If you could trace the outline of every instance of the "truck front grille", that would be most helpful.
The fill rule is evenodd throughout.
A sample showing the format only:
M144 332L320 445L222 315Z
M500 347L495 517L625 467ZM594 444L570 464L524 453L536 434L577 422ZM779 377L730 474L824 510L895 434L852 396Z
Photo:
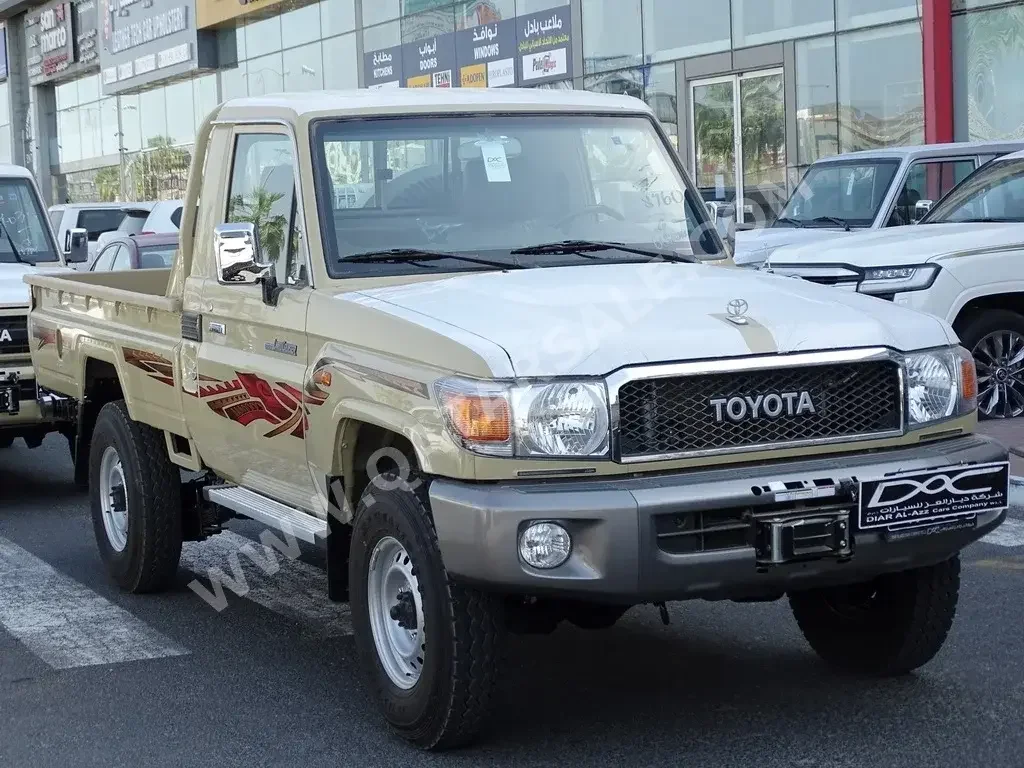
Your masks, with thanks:
M871 361L629 380L618 389L618 424L616 457L621 460L650 460L693 454L702 455L818 442L825 443L898 433L902 428L903 413L900 365L888 359Z
M0 316L0 357L8 357L17 355L22 356L29 354L30 350L28 334L27 317L23 315Z

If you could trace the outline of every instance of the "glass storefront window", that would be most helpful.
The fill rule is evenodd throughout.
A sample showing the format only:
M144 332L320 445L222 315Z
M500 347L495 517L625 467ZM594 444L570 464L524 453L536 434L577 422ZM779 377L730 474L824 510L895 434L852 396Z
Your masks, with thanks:
M195 126L196 120L194 108L193 87L192 80L169 84L164 88L167 107L167 124L166 135L170 137L172 144L184 144L193 142L195 137Z
M1024 27L1024 6L1013 6L958 16L953 18L954 92L956 139L964 140L1021 139L1024 135L1024 91L1020 86L1020 74L1024 69L1024 49L1021 45L1020 34Z
M242 62L235 67L228 69L221 70L219 74L220 82L220 99L225 101L231 99L248 96L247 75L247 62Z
M403 42L410 42L422 40L438 35L449 33L455 30L454 8L448 8L429 11L412 16L404 17L401 22L401 33Z
M318 41L321 37L320 8L316 5L309 5L289 11L280 15L282 48L287 49L314 41Z
M0 131L0 162L13 162L11 140L10 126L4 126Z
M95 74L80 78L76 82L78 86L78 92L79 96L78 101L79 104L85 104L97 101L101 98L99 75Z
M66 82L55 86L55 98L57 110L62 110L79 105L79 101L77 81Z
M362 15L363 27L367 27L398 18L401 14L401 10L399 0L371 0L371 2L363 2Z
M363 29L363 52L368 52L400 45L402 41L401 25L397 21Z
M583 10L583 35L584 69L586 73L605 72L642 63L643 35L642 30L640 0L593 0L586 4Z
M648 67L648 77L645 89L645 100L652 109L668 134L674 146L678 151L678 107L677 100L676 67L674 63Z
M81 159L81 143L79 119L77 106L57 112L58 144L58 157L60 163L76 162Z
M121 129L123 134L122 141L124 149L130 152L139 151L142 147L142 137L139 95L120 95Z
M246 40L245 51L246 58L251 59L282 50L281 15L276 15L265 18L248 22L243 28Z
M324 88L329 90L336 89L354 89L358 87L358 65L356 39L355 32L324 41L323 48Z
M570 0L516 0L516 11L517 15L525 15L546 10L555 7L569 5ZM606 2L615 2L615 0L603 0ZM587 0L588 4L591 1Z
M918 0L837 0L837 28L842 30L873 26L918 18Z
M308 45L288 50L283 53L284 77L284 91L301 91L322 90L324 86L324 81L322 45L319 41Z
M283 68L282 57L280 52L264 57L247 61L247 75L248 95L257 96L283 91Z
M194 79L193 84L193 95L194 101L195 123L197 130L204 119L211 113L218 103L217 74L210 74Z
M117 97L108 97L99 102L100 110L101 156L118 155L120 145L118 127L118 110Z
M914 22L841 35L837 36L837 57L840 151L845 152L897 145L911 145L924 143L922 56L921 28Z
M831 36L796 42L796 65L795 80L796 92L798 164L811 164L820 158L837 154L839 145L839 132L837 116L838 105L836 79L836 51L835 37Z
M463 0L455 6L456 28L464 29L495 22L500 20L512 18L516 15L515 0Z
M355 12L355 0L320 0L322 35L328 37L354 30L356 25Z
M729 4L720 0L643 0L643 46L648 61L666 61L729 50L731 38Z
M0 82L0 125L8 125L11 121L9 105L9 91L8 82Z
M732 0L733 45L737 48L765 44L782 40L823 34L834 31L835 24L833 3L820 0Z
M164 88L160 87L139 94L139 108L141 123L143 144L144 148L160 143L167 134L167 112Z
M80 159L85 160L97 157L102 154L101 115L101 107L98 100L78 107L81 142Z

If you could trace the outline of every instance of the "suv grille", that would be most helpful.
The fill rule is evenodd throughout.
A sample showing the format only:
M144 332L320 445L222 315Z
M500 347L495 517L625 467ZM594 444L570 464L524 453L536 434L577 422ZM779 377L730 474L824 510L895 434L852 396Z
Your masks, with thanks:
M29 353L30 349L27 325L27 317L23 315L13 315L11 316L0 316L0 356L25 355Z
M896 432L902 429L902 399L899 364L887 360L634 380L621 385L618 395L619 410L618 457L624 460L671 456L695 452L724 452L789 444L794 442L842 439ZM755 419L749 406L741 419L733 420L726 414L720 422L714 400L808 392L815 412L805 408L798 416L795 408L784 408L776 418L766 416L762 410ZM796 398L790 397L789 404L796 404Z

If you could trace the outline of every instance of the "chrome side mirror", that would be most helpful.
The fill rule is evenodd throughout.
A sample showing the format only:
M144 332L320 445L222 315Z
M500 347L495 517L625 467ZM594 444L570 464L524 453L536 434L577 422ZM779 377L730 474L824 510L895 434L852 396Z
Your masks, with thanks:
M258 233L255 225L248 223L224 223L216 226L214 232L214 248L219 282L225 284L243 284L250 285L262 282L272 276L272 264L258 262L259 246Z
M64 250L67 263L84 263L88 261L88 231L83 228L73 228L68 230L65 236Z
M926 199L922 199L915 204L913 220L915 224L925 217L934 205L934 201Z

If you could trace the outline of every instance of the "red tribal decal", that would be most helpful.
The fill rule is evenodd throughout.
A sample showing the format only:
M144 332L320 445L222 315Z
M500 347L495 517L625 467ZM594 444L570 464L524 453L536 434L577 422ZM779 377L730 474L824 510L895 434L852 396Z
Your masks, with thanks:
M161 356L146 351L128 348L123 348L123 355L126 363L138 368L146 373L152 378L170 386L174 385L173 365L171 361Z
M228 382L212 381L206 377L202 377L206 384L201 383L199 395L215 413L244 426L260 421L266 422L272 427L262 435L267 438L287 434L303 439L308 429L309 406L319 405L326 401L327 394L318 389L315 393L307 393L304 404L302 392L294 386L281 382L271 383L252 373L238 373L236 379Z

